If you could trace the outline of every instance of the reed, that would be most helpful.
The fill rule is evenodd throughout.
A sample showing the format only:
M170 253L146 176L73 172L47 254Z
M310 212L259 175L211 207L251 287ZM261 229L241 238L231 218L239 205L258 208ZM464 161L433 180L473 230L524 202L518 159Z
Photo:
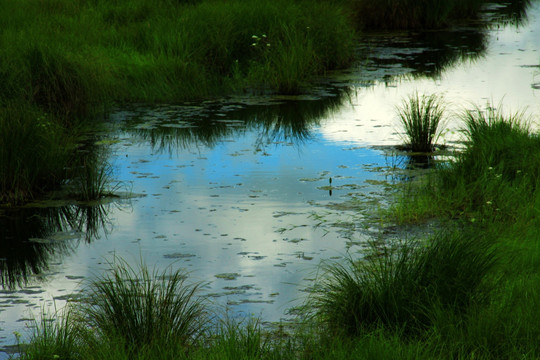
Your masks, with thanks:
M434 94L430 95L420 95L416 92L403 101L402 107L397 110L400 121L404 128L406 137L406 146L411 150L415 152L432 152L441 132L440 126L444 119L444 106L440 97Z
M39 110L19 102L10 102L0 106L0 202L16 204L57 187L63 178L65 173L63 168L70 158L69 152L74 148L73 138L53 119Z
M29 344L19 344L24 351L21 353L19 358L24 360L31 359L77 359L81 358L80 348L80 332L79 323L76 319L78 315L74 308L68 306L60 311L56 310L52 311L42 310L40 318L34 321L32 326L33 332L31 340ZM14 333L19 342L22 334Z

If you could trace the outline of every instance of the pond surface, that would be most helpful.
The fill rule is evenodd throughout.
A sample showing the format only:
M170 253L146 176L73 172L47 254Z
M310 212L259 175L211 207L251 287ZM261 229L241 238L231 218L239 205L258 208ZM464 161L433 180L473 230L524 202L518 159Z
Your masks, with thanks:
M54 303L58 308L81 291L81 282L107 270L115 255L135 264L142 258L149 266L185 268L193 281L206 281L205 293L217 306L226 307L235 314L253 314L268 322L287 318L289 308L300 304L317 273L319 262L356 253L380 232L370 216L387 203L393 182L401 180L396 169L406 167L407 157L396 155L392 147L402 142L395 109L412 92L443 94L451 111L459 112L474 105L502 102L508 112L527 108L536 129L540 112L540 4L534 1L524 16L488 28L477 24L426 33L369 34L359 45L361 64L320 82L310 95L295 97L244 96L183 105L134 106L120 108L110 114L109 130L98 136L97 145L107 146L115 180L120 181L120 196L97 205L47 204L0 213L0 347L0 359L6 358L15 341L14 330L24 334L29 320ZM458 138L459 121L451 117L442 142L452 145ZM504 16L503 7L491 6L485 16Z

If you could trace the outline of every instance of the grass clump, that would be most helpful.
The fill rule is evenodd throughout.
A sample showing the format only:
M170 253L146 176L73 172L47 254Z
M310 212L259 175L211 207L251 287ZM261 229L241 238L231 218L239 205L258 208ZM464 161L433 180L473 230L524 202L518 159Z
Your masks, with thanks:
M415 152L432 152L436 142L440 136L440 126L444 116L444 108L441 98L434 94L430 95L419 95L417 92L409 97L408 100L404 100L401 109L398 109L398 114L405 131L407 139L406 147Z
M436 195L447 208L458 209L471 215L475 213L482 219L500 220L504 218L516 219L522 216L521 212L528 212L532 201L538 198L538 190L540 175L540 158L538 151L540 139L530 131L523 111L504 116L501 108L497 109L490 107L484 111L477 107L463 114L465 125L465 147L450 165L441 167L434 182Z
M456 233L435 236L426 244L415 242L402 244L398 247L388 250L378 251L367 259L357 260L350 259L346 265L332 264L326 267L327 276L316 291L310 304L324 324L333 332L350 336L357 336L383 327L407 336L418 334L432 326L437 314L441 309L459 316L466 315L473 305L486 299L489 295L486 285L490 272L496 263L496 256L489 241L474 236Z
M186 276L180 271L151 272L145 265L136 270L129 266L125 261L117 259L110 274L96 280L89 286L89 297L87 305L82 310L88 326L92 332L93 341L102 342L111 339L122 344L130 351L136 353L137 349L164 344L174 344L184 349L194 344L206 329L208 320L206 308L202 298L196 296L201 284L185 285Z

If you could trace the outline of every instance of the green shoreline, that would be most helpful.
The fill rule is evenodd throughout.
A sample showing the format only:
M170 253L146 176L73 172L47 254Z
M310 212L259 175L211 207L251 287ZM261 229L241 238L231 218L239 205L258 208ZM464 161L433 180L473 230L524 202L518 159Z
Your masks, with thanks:
M99 188L99 180L66 168L76 169L97 159L81 159L80 144L84 133L96 126L100 115L111 103L134 102L163 102L174 103L236 93L266 93L297 94L306 90L314 76L324 75L327 71L347 67L354 59L355 38L361 28L423 28L444 26L467 16L474 17L484 0L466 1L461 0L417 2L409 0L384 1L374 5L369 1L318 0L314 1L264 0L139 0L129 1L79 0L28 0L16 1L2 0L0 43L0 156L0 205L16 205L40 196L70 179ZM79 194L99 196L99 191L85 189L75 191ZM93 175L100 173L104 169L93 169Z

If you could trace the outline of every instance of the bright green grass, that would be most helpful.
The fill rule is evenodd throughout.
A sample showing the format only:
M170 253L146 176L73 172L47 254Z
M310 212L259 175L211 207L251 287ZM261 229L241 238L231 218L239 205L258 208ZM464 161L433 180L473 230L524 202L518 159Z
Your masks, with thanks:
M352 58L352 43L354 32L340 6L322 1L311 2L278 0L246 1L238 0L227 2L211 0L189 5L179 2L140 0L125 2L93 1L60 1L44 2L26 0L15 4L7 0L0 3L5 10L0 17L6 29L0 36L0 54L10 60L0 71L9 80L0 87L0 94L27 98L48 111L71 114L83 112L95 102L122 100L133 101L161 101L174 102L229 92L234 89L263 85L274 91L296 93L315 75L348 64Z
M472 222L489 222L534 217L540 198L538 190L540 175L540 156L538 152L540 141L537 135L531 132L528 126L528 119L523 112L504 114L502 109L497 110L490 106L485 111L477 107L462 114L464 125L464 149L457 151L452 160L439 166L436 171L420 180L421 184L409 184L405 191L398 196L398 200L391 210L399 221L419 220L423 218L442 215L453 217L466 217Z

